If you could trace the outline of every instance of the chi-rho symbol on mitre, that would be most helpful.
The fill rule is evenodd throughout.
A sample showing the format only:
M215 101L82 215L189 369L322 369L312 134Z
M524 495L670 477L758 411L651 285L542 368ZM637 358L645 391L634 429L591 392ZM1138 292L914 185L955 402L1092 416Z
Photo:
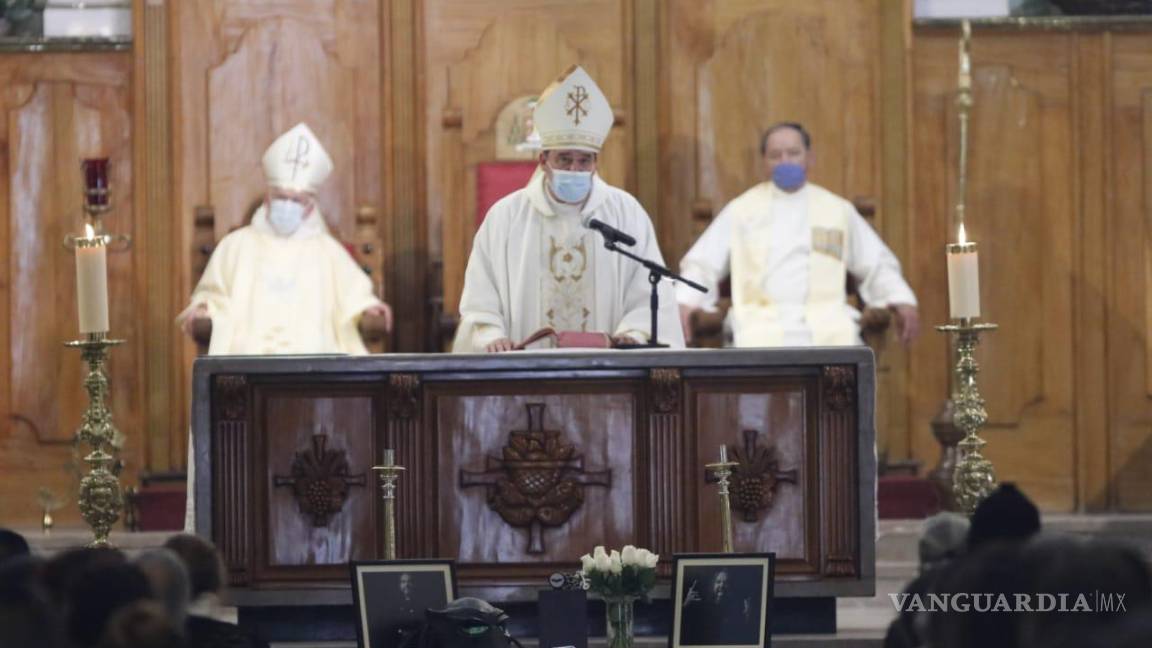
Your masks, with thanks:
M316 136L306 124L300 123L278 137L268 148L263 155L262 164L268 184L274 187L291 191L314 193L330 174L333 168L333 161Z
M599 152L614 120L612 107L594 80L579 66L573 66L543 91L534 109L533 119L543 149L572 149Z

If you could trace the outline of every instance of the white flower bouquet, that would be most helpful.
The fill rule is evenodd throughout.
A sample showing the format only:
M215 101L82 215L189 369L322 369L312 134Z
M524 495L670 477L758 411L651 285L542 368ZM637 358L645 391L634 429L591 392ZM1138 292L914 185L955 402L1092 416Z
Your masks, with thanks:
M660 556L647 550L627 544L622 550L606 551L603 546L597 546L592 553L581 557L583 575L589 585L590 590L599 594L606 599L631 598L647 599L648 592L656 583L656 567Z

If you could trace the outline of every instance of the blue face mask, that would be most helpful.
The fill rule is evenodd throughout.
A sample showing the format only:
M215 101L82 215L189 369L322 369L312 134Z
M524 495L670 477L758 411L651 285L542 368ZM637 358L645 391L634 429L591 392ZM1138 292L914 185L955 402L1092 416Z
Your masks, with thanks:
M590 192L592 184L592 171L567 171L550 169L550 185L553 195L558 199L566 203L579 203L585 199Z
M802 186L806 180L806 172L805 167L794 163L782 163L775 166L773 173L773 182L781 189L788 191L796 189Z

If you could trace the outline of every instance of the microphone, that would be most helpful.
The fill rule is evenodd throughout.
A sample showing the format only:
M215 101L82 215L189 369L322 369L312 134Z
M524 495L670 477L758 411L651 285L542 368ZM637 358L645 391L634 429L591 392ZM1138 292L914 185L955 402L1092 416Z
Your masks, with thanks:
M584 222L585 227L599 231L604 238L606 243L622 243L629 246L636 246L636 239L629 235L595 218L586 218Z

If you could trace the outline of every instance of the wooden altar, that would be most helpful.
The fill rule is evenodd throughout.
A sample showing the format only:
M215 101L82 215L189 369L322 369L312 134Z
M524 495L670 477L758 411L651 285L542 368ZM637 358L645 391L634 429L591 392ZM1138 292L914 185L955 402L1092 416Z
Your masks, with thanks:
M502 603L533 600L552 572L578 570L580 556L597 544L646 546L668 558L675 552L719 551L721 538L715 485L706 482L705 464L714 461L723 442L745 473L732 484L736 551L775 551L778 557L776 597L868 596L874 592L874 355L866 348L825 349L636 351L483 355L382 355L363 357L216 357L199 359L195 364L193 416L197 531L216 542L225 557L237 604L243 606L338 605L350 603L347 561L382 557L382 508L372 469L390 447L405 470L398 491L398 555L402 558L455 557L462 592Z

